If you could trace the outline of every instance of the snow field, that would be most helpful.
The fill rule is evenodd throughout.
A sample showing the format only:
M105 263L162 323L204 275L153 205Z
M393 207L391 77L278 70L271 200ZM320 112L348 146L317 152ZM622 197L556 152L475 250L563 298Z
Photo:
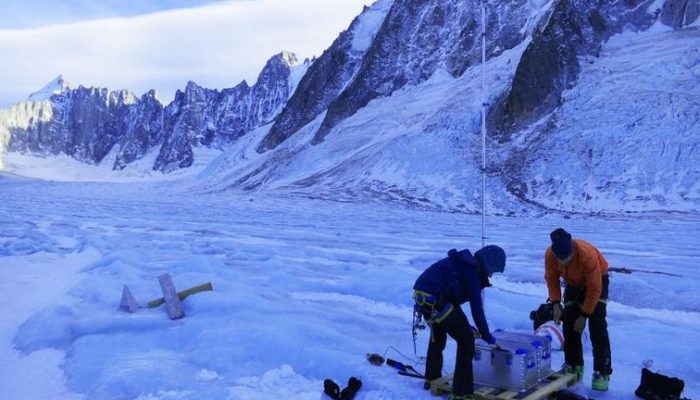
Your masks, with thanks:
M17 298L12 317L2 323L2 387L9 387L15 399L50 398L63 399L261 399L265 398L322 399L322 380L329 377L344 386L350 376L362 377L364 384L357 400L380 399L433 398L421 389L421 381L396 375L389 367L373 367L364 359L365 353L376 352L423 369L414 354L410 332L412 283L422 270L452 247L477 248L480 243L479 217L460 214L407 210L386 203L343 203L287 197L241 195L233 192L215 196L185 195L163 191L156 185L115 185L52 183L4 179L0 187L1 207L0 264L8 276L0 281L0 290ZM699 395L698 351L692 344L700 327L698 274L693 264L698 255L694 239L700 225L691 218L668 214L641 218L488 218L487 229L488 243L503 245L509 255L506 273L493 279L494 287L486 291L486 309L491 329L530 330L529 312L546 298L542 261L550 230L560 225L601 247L613 266L672 273L680 276L638 272L612 275L609 319L615 369L611 391L603 396L587 390L592 362L588 350L585 383L578 390L595 398L633 399L643 359L654 359L654 370L685 379L689 398ZM124 283L142 304L161 296L156 276L169 272L178 290L211 281L215 291L195 294L184 301L186 318L171 322L162 307L129 314L117 310ZM445 373L452 371L454 344L450 341L446 350ZM418 336L418 356L424 355L428 332ZM49 373L36 376L37 357ZM552 363L559 366L564 356L557 352ZM39 381L46 384L15 384Z

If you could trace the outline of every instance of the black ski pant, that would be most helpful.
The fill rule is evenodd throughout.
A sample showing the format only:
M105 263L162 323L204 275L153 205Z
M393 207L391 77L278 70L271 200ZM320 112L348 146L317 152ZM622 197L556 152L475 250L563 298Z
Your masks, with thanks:
M474 390L472 362L475 351L475 340L468 319L459 305L454 305L453 310L447 318L440 322L431 324L431 337L427 352L426 370L425 375L427 382L442 377L443 356L448 334L457 342L457 354L452 386L452 393L456 395L472 394Z
M602 276L602 291L600 300L587 321L593 350L594 370L606 375L612 374L611 353L606 317L606 305L608 294L609 278L607 274ZM574 323L581 314L581 308L585 298L586 290L567 285L564 294L565 307L563 318L563 330L565 341L564 345L565 359L566 364L572 366L583 366L583 357L582 334L574 331Z

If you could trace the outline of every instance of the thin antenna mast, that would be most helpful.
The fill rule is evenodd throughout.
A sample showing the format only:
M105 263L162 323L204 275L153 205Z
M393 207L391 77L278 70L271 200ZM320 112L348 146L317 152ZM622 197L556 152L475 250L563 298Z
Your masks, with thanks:
M485 219L486 197L486 102L485 98L486 84L485 73L486 51L486 0L481 0L481 6L482 16L481 20L482 54L481 74L482 79L481 102L481 122L482 144L482 165L481 169L482 173L482 212L481 225L482 247L484 247L486 239L485 232Z

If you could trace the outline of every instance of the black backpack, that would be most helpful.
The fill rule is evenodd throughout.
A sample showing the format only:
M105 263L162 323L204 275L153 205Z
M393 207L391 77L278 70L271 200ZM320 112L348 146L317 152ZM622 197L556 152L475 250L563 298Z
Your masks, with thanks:
M680 379L668 377L664 375L653 372L646 368L643 368L639 387L635 391L635 395L645 400L680 400L680 397L684 389L684 381Z
M546 303L540 305L537 310L530 312L530 318L533 322L533 331L535 331L543 324L548 321L553 320L553 307L556 306L552 303ZM558 308L562 305L557 304Z

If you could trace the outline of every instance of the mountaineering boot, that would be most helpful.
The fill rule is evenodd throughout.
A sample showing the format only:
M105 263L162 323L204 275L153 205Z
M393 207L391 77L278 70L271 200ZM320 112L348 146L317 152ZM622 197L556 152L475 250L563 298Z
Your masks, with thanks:
M472 395L471 394L459 395L450 394L448 397L448 400L475 400L475 397Z
M565 364L563 370L565 374L572 374L576 375L576 381L578 382L582 380L584 371L582 366L572 366Z
M595 371L593 375L592 382L592 389L598 391L606 391L608 390L610 375L604 375L597 371Z
M362 385L362 383L358 378L352 377L348 379L348 386L341 391L339 395L339 400L352 400L360 389Z
M324 393L332 399L334 400L338 400L340 395L340 389L339 385L330 379L325 379L324 382Z

